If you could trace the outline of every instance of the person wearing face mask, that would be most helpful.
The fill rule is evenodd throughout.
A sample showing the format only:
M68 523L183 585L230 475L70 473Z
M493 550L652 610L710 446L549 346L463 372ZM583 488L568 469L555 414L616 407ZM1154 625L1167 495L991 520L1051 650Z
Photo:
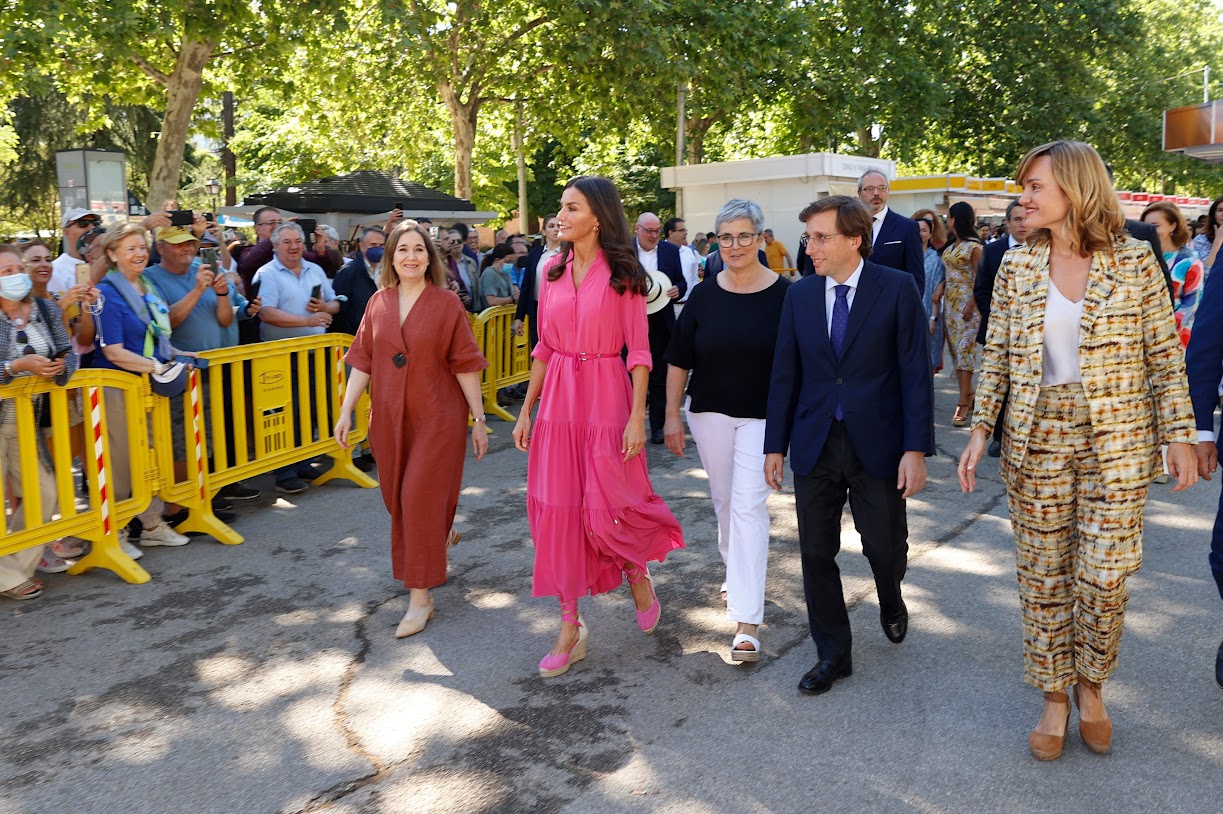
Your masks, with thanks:
M25 268L21 252L11 245L0 245L0 386L29 375L50 378L62 387L77 368L79 360L71 345L60 310L52 299L32 296L33 283ZM44 591L41 582L33 577L34 570L44 556L44 547L36 546L0 558L0 596L19 601L37 598ZM0 400L0 461L11 498L22 497L22 472L16 413L13 399ZM42 515L38 522L49 522L56 511L57 492L52 459L41 434L37 439L38 482ZM14 511L9 524L10 533L23 529L30 523L25 516L30 504L24 503ZM38 415L43 397L35 397L34 414Z
M514 250L510 244L504 243L496 246L485 259L479 280L479 288L483 296L485 307L515 304L518 298L518 291L512 281L513 262L516 255Z
M342 301L331 327L332 332L355 334L365 313L369 301L378 288L377 280L379 264L383 257L385 236L380 226L369 226L362 230L359 237L357 255L337 273L332 284L336 295L346 297L347 301Z
M54 300L62 312L63 324L73 342L73 350L78 354L80 367L89 367L85 357L92 349L96 335L95 324L89 306L97 301L100 291L87 284L73 285L57 297L48 291L53 272L50 248L40 240L34 240L24 245L21 250L32 284L31 294L35 299ZM75 538L48 543L37 568L40 572L55 573L67 570L70 564L66 561L82 556L83 544ZM82 458L85 452L84 416L80 390L69 391L68 398L70 435L67 442L74 460ZM52 423L48 405L45 401L37 417L49 449L54 454L55 439L51 432ZM79 253L84 258L89 244L78 243Z

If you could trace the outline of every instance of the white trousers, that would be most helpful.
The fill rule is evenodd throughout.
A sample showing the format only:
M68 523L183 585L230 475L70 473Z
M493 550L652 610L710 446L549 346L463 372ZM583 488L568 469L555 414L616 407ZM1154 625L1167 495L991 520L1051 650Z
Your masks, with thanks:
M687 412L687 422L708 477L713 505L718 524L719 552L726 566L727 614L731 621L759 625L763 620L765 587L771 522L767 507L769 488L764 477L764 452L765 421L761 419L739 418L711 412Z

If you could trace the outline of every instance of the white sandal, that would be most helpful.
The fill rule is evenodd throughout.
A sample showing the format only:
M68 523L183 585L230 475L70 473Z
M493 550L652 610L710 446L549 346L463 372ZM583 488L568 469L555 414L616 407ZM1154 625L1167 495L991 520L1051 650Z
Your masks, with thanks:
M731 657L732 662L754 662L758 661L761 646L759 639L751 635L743 633L736 634L732 642ZM752 645L753 650L746 650L738 649L738 646L743 643L748 643Z

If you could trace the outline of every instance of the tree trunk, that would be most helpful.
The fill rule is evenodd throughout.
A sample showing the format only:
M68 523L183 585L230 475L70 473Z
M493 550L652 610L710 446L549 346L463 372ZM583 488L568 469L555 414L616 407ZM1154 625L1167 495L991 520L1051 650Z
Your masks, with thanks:
M149 177L149 190L146 205L151 212L161 210L165 201L177 197L186 142L189 135L193 112L201 91L203 71L215 47L215 42L194 40L185 35L179 51L174 71L166 79L166 104L162 127L152 168Z
M480 101L474 90L469 91L467 101L463 103L451 82L440 82L438 88L451 116L455 144L454 183L454 196L466 200L470 201L472 196L472 167L475 137Z
M704 162L704 140L715 122L723 115L721 111L715 111L703 117L692 116L688 118L686 125L686 135L687 163L692 164L699 164Z
M858 129L857 134L860 155L867 157L877 158L880 155L882 142L882 133L879 140L876 140L871 137L871 127L867 126Z

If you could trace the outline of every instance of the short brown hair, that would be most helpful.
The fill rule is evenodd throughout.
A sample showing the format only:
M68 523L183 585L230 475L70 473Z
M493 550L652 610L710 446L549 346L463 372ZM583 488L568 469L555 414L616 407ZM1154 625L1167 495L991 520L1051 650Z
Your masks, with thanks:
M873 229L873 222L870 212L862 202L848 196L831 196L813 202L803 209L798 219L805 224L812 216L831 210L836 210L836 226L840 234L848 238L861 237L859 252L864 260L871 254Z
M1032 163L1042 156L1050 156L1053 179L1069 199L1070 207L1063 225L1063 235L1072 251L1085 255L1111 247L1125 231L1125 218L1113 187L1109 172L1096 150L1084 142L1060 140L1033 148L1021 161L1014 178L1023 186ZM1050 230L1034 229L1025 241L1030 245L1042 245L1050 242Z
M1175 244L1174 248L1161 246L1161 250L1168 251L1182 247L1189 241L1191 235L1184 215L1176 205L1165 201L1151 203L1142 211L1141 220L1145 221L1148 214L1154 212L1159 212L1165 215L1173 226L1171 238Z
M380 269L378 277L379 288L393 288L399 286L399 279L394 267L393 258L399 242L411 231L420 235L424 241L429 257L429 268L425 277L426 281L440 288L445 288L447 283L447 269L428 230L414 220L406 219L398 223L392 230L386 241L383 258L380 262Z

